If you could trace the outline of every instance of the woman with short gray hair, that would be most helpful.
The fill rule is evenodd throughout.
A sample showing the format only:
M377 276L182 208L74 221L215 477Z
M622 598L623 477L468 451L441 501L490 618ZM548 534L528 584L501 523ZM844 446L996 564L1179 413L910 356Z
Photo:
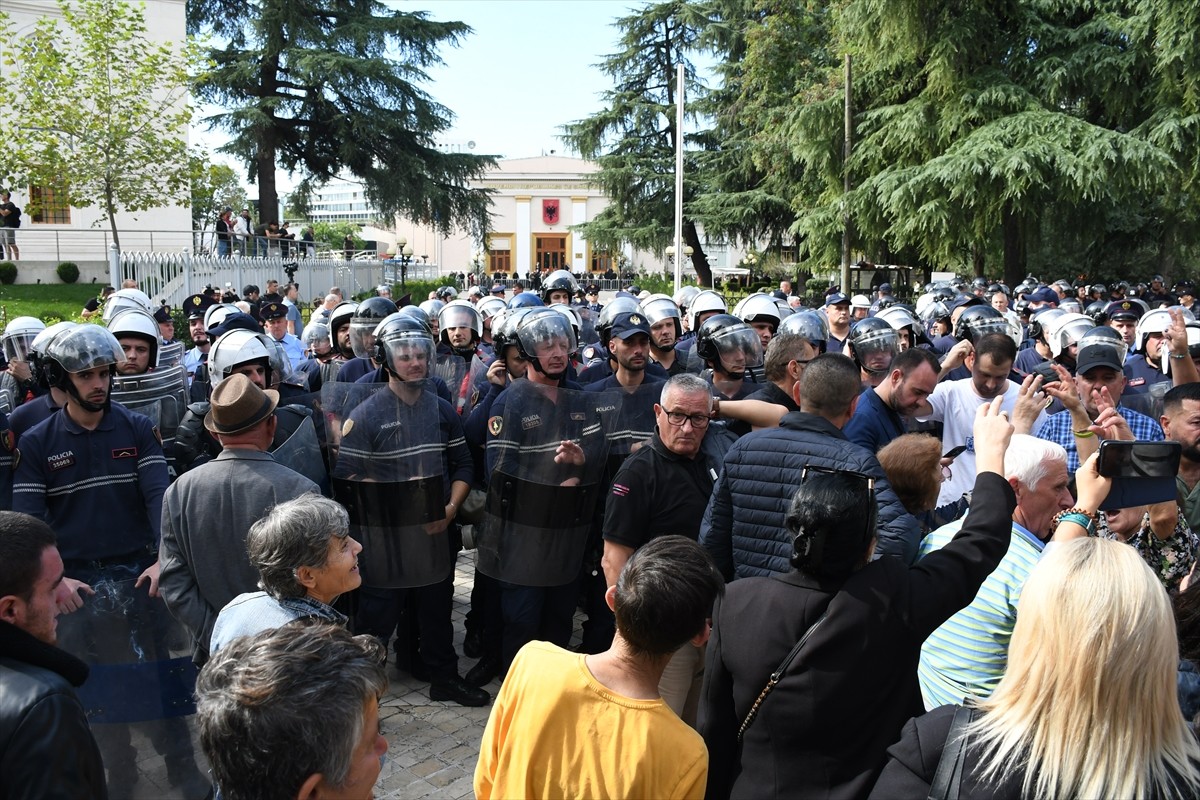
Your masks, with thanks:
M349 518L345 509L337 502L316 494L306 494L294 500L278 504L252 526L247 537L247 550L251 564L259 571L261 591L237 595L220 613L214 627L210 649L213 653L234 638L278 627L297 618L320 619L344 625L348 619L331 605L339 595L357 588L361 583L357 556L363 547L349 535Z

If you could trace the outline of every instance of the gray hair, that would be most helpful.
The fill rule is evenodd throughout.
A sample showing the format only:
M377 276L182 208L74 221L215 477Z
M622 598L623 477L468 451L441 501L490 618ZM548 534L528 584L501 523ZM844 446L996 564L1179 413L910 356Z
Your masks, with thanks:
M673 393L677 395L705 394L708 398L708 409L712 409L712 388L708 383L698 376L690 373L681 373L670 378L664 385L660 395L659 404L665 408L667 404L668 393Z
M1066 451L1061 445L1026 434L1013 434L1004 456L1004 473L1006 479L1016 478L1031 489L1035 489L1048 472L1046 462L1055 460L1065 463L1067 459Z
M208 661L196 681L197 711L201 742L222 795L229 800L271 800L296 797L304 780L319 772L334 787L343 788L349 775L355 750L363 734L365 702L379 699L387 689L384 648L373 636L353 636L339 625L299 619L281 627L231 641Z
M345 538L349 533L349 515L339 503L314 493L310 493L276 505L251 527L247 539L247 550L250 562L260 573L259 587L277 599L306 596L308 590L297 581L296 572L301 567L321 567L326 563L331 538Z

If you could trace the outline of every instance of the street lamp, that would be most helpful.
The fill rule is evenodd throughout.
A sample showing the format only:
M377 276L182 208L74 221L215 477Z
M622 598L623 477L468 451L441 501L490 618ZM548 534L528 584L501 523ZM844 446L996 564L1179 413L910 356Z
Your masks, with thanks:
M414 250L405 237L401 236L397 238L396 246L401 266L401 289L403 292L406 287L407 270L413 256Z
M676 248L672 245L668 245L665 250L666 255L672 264L675 262ZM694 249L689 245L685 245L683 248L683 252L685 259L690 259L694 252Z

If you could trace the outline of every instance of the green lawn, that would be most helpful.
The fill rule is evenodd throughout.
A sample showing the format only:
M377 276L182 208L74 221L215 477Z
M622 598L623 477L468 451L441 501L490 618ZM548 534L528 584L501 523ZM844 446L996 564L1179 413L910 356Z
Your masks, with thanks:
M81 320L80 313L87 300L99 293L99 284L70 284L0 285L0 322L5 324L16 316L34 316L49 324L63 320Z

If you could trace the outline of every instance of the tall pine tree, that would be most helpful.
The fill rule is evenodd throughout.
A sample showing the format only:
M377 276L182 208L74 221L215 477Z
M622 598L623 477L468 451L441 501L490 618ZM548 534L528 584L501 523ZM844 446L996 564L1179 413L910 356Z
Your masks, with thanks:
M187 7L191 33L207 33L220 43L208 53L215 66L199 82L197 96L228 110L211 121L233 137L223 149L245 161L250 179L257 182L263 219L273 218L278 206L275 167L301 174L300 194L339 174L348 173L362 180L367 197L386 219L395 214L447 231L462 227L481 240L488 225L489 192L468 186L495 163L493 158L438 150L435 137L450 126L452 114L421 88L428 68L441 62L437 48L458 43L471 29L461 22L434 22L427 13L392 10L378 0L190 0Z

